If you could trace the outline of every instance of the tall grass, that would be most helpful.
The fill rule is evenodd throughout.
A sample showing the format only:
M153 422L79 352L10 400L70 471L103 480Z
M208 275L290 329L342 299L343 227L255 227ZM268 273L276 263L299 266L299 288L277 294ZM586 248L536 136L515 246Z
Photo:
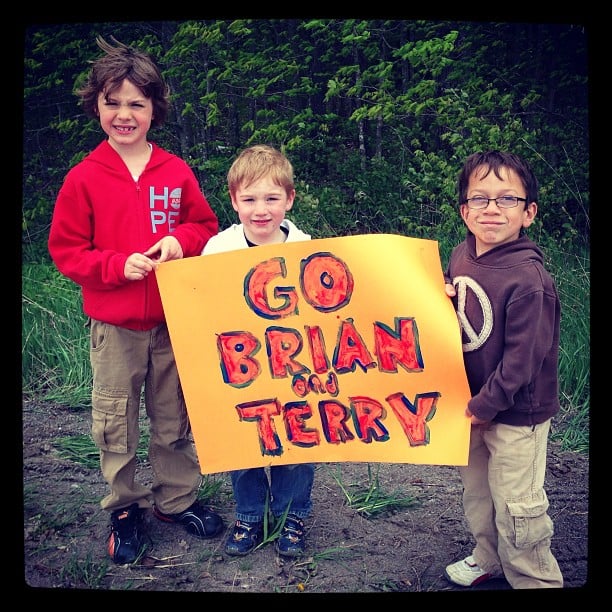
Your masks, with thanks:
M561 332L559 362L561 412L553 421L552 438L561 441L565 447L580 451L587 451L589 447L590 377L590 256L589 252L569 253L553 247L546 250L550 258L548 265L555 279L561 303Z
M81 305L80 289L70 281L60 275L51 263L25 263L22 269L22 384L24 396L35 396L46 401L52 401L77 408L90 407L91 377L89 358L89 335ZM587 247L575 253L567 252L553 244L545 249L547 259L546 265L555 279L561 300L562 317L559 370L561 412L553 421L552 438L560 441L565 449L586 452L589 446L590 370L590 255Z
M22 266L22 388L24 396L36 395L42 399L80 408L88 407L91 402L91 371L89 359L89 334L82 308L80 288L59 273L53 265L45 263L33 263Z

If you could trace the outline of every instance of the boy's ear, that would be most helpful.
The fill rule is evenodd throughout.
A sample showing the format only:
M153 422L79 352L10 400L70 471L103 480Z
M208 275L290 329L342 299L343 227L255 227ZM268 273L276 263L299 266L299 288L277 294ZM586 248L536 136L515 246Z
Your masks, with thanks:
M286 205L285 210L288 211L292 208L296 193L295 189L292 189L287 195L287 201Z
M529 227L533 222L536 216L537 212L537 202L531 202L525 206L523 222L522 227L525 228Z

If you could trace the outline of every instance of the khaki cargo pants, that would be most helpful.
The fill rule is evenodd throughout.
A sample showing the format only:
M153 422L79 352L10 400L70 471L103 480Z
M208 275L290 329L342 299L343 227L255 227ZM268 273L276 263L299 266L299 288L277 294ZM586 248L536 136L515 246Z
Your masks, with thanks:
M550 548L553 531L553 523L547 512L549 504L544 488L548 437L550 424L550 420L535 426L515 426L493 423L472 427L468 466L459 468L464 488L463 497L464 511L476 543L473 555L476 562L483 570L498 574L502 571L510 585L515 589L563 587L563 580L559 566Z
M162 513L180 513L194 502L202 479L191 434L189 421L167 328L164 323L149 331L138 331L122 328L91 319L90 324L90 356L93 375L92 406L92 436L100 452L101 473L110 487L110 493L101 500L101 507L110 511L125 507L137 502L142 509L155 504ZM137 463L136 454L140 438L139 419L143 386L144 390L144 406L148 418L150 438L148 448L148 457L153 473L152 485L148 487L135 481Z

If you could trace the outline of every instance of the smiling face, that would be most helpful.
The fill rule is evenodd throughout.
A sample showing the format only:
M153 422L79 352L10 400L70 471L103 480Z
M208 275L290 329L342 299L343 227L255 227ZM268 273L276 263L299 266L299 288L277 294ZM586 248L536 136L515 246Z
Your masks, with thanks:
M497 246L517 239L522 228L527 228L533 223L537 210L537 204L533 202L519 202L516 207L503 209L498 207L495 201L490 201L486 208L477 210L469 208L467 204L461 204L460 213L467 227L476 238L476 254L480 255ZM513 169L504 167L500 169L500 178L483 166L479 166L472 173L469 179L467 194L467 198L479 196L490 198L495 198L506 195L514 196L522 198L526 197L525 189L519 177Z
M232 205L244 227L245 236L251 242L257 245L270 244L284 242L286 236L279 227L285 217L285 213L291 209L295 195L295 190L291 189L288 194L285 188L277 184L267 175L245 186L240 186L231 197Z
M98 113L101 127L108 136L110 145L118 151L127 146L133 149L146 148L147 143L146 138L151 125L153 114L153 105L151 100L145 97L139 88L129 81L125 79L119 88L112 92L101 92L98 97Z

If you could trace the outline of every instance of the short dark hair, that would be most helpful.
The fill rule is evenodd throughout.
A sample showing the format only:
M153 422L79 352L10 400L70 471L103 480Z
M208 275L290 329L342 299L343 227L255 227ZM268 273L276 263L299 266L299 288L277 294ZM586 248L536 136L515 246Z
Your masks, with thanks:
M111 37L115 45L109 43L98 35L96 42L105 54L92 62L92 67L89 73L86 83L75 92L80 98L85 113L90 117L98 117L97 101L101 91L107 95L117 90L126 79L139 88L144 96L152 101L153 107L153 115L151 127L158 127L164 123L168 113L169 105L169 88L162 76L161 72L151 57L146 52L124 44Z
M525 189L526 193L527 204L538 201L538 183L536 177L528 163L516 154L494 150L474 153L467 157L459 174L457 187L459 204L465 203L467 197L467 193L470 176L477 167L482 167L486 168L485 176L493 171L497 177L501 179L500 172L500 168L508 168L514 170L521 180Z

